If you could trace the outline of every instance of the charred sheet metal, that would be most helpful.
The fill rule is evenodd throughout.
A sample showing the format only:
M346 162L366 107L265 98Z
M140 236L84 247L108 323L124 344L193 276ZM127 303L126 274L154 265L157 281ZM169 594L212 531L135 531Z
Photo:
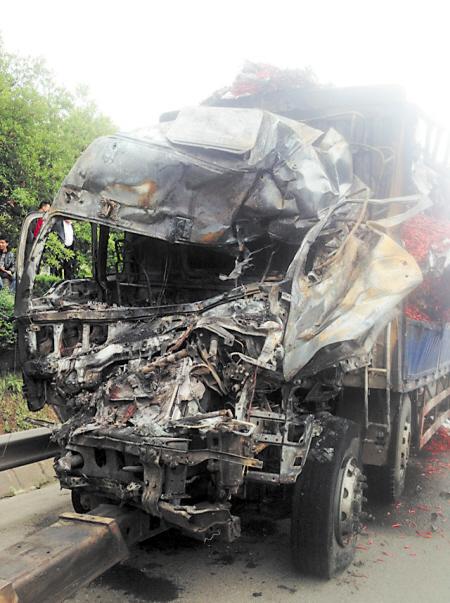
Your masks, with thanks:
M173 122L165 123L149 130L97 139L82 155L65 180L52 210L70 211L75 216L87 216L129 230L168 241L223 246L230 246L256 238L267 231L277 238L291 237L298 241L302 234L297 227L332 205L350 190L354 181L351 152L347 142L332 128L325 134L306 125L259 110L197 107L181 111Z
M393 316L400 301L422 281L422 273L415 261L403 248L386 235L380 235L372 248L354 236L349 236L341 253L326 266L321 275L303 274L298 270L293 279L291 309L286 329L284 369L285 378L289 380L306 367L303 373L319 371L342 362L343 370L351 357L357 358L369 352L379 332Z

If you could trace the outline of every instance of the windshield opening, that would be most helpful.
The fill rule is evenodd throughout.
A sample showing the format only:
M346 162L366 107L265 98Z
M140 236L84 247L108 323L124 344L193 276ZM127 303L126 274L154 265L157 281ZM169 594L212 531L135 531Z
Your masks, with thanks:
M195 302L210 298L240 285L265 281L274 282L283 280L287 268L297 249L297 245L291 245L262 236L233 250L196 245L173 243L84 221L66 219L58 216L41 236L45 239L41 245L42 252L39 258L31 257L37 269L31 284L33 304L37 309L39 302L51 301L54 307L56 296L59 305L97 301L112 306L161 306Z
M33 291L33 297L41 297L53 286L63 282L78 279L92 279L95 271L93 256L93 242L91 225L87 222L60 216L52 221L49 232L47 232L42 253L38 260ZM26 257L30 254L30 249L27 249ZM28 239L28 247L33 242ZM35 223L31 223L32 230ZM36 261L32 257L30 261Z

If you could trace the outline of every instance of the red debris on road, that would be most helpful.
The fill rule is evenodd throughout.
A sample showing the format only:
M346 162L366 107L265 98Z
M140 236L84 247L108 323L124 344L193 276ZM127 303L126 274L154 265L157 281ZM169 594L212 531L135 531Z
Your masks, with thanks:
M421 537L428 539L431 539L433 535L434 534L430 531L424 531L416 530L416 534Z
M433 454L437 454L445 452L450 451L450 430L443 427L438 430L438 431L432 439L425 445L424 450L425 450ZM449 465L449 463L441 463L444 465Z

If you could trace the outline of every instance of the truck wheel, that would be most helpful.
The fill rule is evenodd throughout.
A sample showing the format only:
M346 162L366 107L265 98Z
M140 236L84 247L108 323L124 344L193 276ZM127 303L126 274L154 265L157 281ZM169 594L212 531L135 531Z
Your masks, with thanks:
M364 478L361 468L361 442L358 425L350 420L330 416L324 424L324 429L321 435L313 440L307 461L294 487L291 523L291 547L294 566L301 572L329 579L347 567L354 559L357 535L360 529L360 520L363 497L362 493Z
M385 485L388 499L391 503L400 497L404 490L406 470L410 454L412 431L411 408L411 403L408 396L403 396L397 419L394 423L391 444L388 460L388 464L385 468L387 480Z
M404 489L406 470L410 454L412 435L412 420L411 403L409 397L405 395L401 397L396 417L392 422L392 429L386 465L380 466L367 466L366 470L369 480L369 495L380 502L387 503L395 502L402 494Z
M101 500L97 497L87 493L83 493L80 489L71 489L71 500L74 511L81 514L88 513L93 509L100 504Z

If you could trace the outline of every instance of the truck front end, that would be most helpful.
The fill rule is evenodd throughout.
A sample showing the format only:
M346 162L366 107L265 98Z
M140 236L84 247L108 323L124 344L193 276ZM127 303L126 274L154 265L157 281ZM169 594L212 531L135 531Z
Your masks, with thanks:
M220 534L230 541L239 534L239 520L231 510L235 499L250 499L256 491L294 491L294 553L307 548L314 559L315 544L297 540L299 520L316 509L314 479L329 493L322 522L332 534L333 548L322 542L327 565L319 565L321 575L331 575L345 566L353 555L361 513L362 481L359 426L334 416L341 400L344 374L367 365L374 340L393 315L398 304L422 279L415 261L376 223L390 212L388 203L370 201L370 192L353 173L351 149L336 131L323 132L261 110L199 107L181 112L175 119L152 130L98 139L85 151L66 178L36 239L28 246L32 215L24 224L18 262L16 310L21 361L28 404L35 411L48 402L60 417L53 436L63 451L55 466L61 485L72 490L75 509L86 512L104 499L138 507L149 513L160 526L175 526L202 541ZM52 248L49 242L60 220L78 221L80 232L89 233L91 267L79 278L64 280L41 295L37 282ZM413 208L421 199L411 196L398 205Z

